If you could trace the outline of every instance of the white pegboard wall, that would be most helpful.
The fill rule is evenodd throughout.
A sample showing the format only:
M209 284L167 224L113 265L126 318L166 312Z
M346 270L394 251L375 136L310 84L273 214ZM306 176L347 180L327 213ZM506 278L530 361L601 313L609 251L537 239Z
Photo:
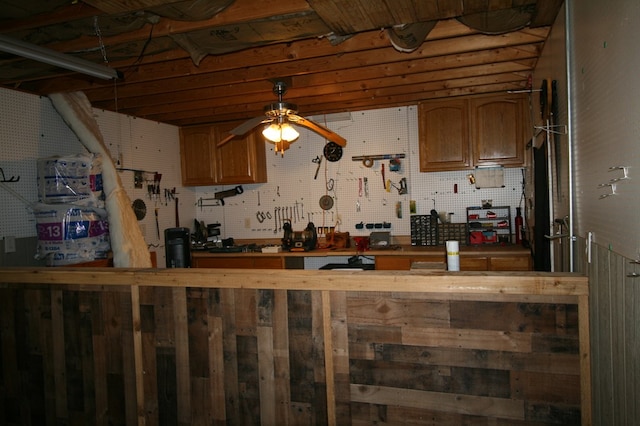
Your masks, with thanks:
M385 191L381 174L381 161L376 161L372 168L365 168L360 161L352 161L351 157L367 154L407 154L406 107L352 113L351 120L322 123L349 140L340 161L330 162L323 158L317 179L313 179L318 165L312 161L317 157L323 157L324 139L312 132L299 128L301 136L282 157L274 154L271 145L266 144L268 176L268 184L244 185L244 194L225 199L225 207L207 207L198 212L198 218L206 223L223 222L223 236L245 239L282 237L281 229L274 233L275 221L274 216L276 208L297 209L305 213L299 222L295 216L293 226L294 230L303 230L309 219L318 227L337 226L339 230L349 232L353 235L368 235L370 230L356 230L355 223L391 223L391 232L408 234L408 195L399 195L397 190ZM388 171L388 160L385 161L386 177L398 185L400 178L405 177L409 180L407 163L410 159L404 158L400 173ZM199 187L197 197L211 198L215 192L229 188L215 187ZM326 194L332 196L334 204L332 209L325 211L319 205L320 197ZM256 216L260 212L269 213L273 217L259 224ZM399 200L402 204L403 218L396 217L396 204ZM368 180L368 198L365 193L364 178ZM362 195L358 183L363 180ZM259 192L261 206L257 205ZM356 202L361 204L358 212Z
M195 190L181 187L179 147L179 131L177 127L102 110L93 110L106 144L114 159L119 162L116 167L154 171L162 174L160 198L148 197L146 186L141 189L134 188L133 171L120 171L119 175L124 188L131 199L142 198L147 205L147 216L140 223L147 244L158 254L158 266L164 266L164 229L175 227L175 203L164 199L164 189L176 189L179 205L180 226L191 226L194 215ZM30 203L37 201L36 164L37 159L56 155L69 155L88 152L57 113L48 99L0 88L0 141L2 148L0 155L0 165L8 176L20 176L20 182L7 184ZM0 213L4 219L0 222L0 236L31 237L36 235L35 220L25 204L0 187ZM155 219L156 207L158 211L159 239Z
M37 200L36 159L57 155L69 155L87 152L75 135L60 118L48 99L15 91L0 88L0 144L2 148L0 154L0 166L8 179L13 176L19 177L19 181L5 184L31 204ZM9 236L20 238L36 236L35 219L25 203L0 186L0 237Z
M368 236L372 229L356 229L356 224L379 223L388 222L391 235L410 235L410 201L415 200L418 214L429 214L435 200L436 210L454 213L454 222L466 222L466 206L480 206L483 199L493 199L493 205L512 206L512 217L520 200L522 176L521 169L505 169L505 188L477 189L469 183L467 175L473 171L419 173L417 107L401 107L351 113L351 120L321 123L345 137L348 141L340 161L334 163L323 160L316 180L314 176L317 166L312 160L321 154L326 141L315 133L299 128L301 136L282 157L274 154L270 144L266 144L268 175L268 184L243 185L244 194L225 199L225 207L205 207L196 211L197 218L207 223L221 222L222 226L222 238L229 237L243 239L282 238L282 231L275 232L275 208L303 209L305 218L292 224L294 230L303 230L309 218L317 227L334 226L340 216L339 230L354 236ZM376 161L370 169L358 161L352 161L352 156L404 154L399 172L389 171L389 160ZM407 178L408 194L400 195L394 187L387 193L382 178L382 164L385 164L385 177L398 186L401 178ZM198 187L196 197L211 198L215 192L231 187ZM326 212L319 207L319 198L326 193L334 198L334 207ZM258 213L268 213L272 216L260 223L257 218ZM368 180L368 198L359 183ZM396 214L399 202L401 218ZM454 194L454 184L459 189Z
M194 191L182 187L181 180L179 142L179 131L177 127L102 110L96 110L96 118L117 168L130 170L121 170L119 174L123 187L132 201L139 198L145 202L147 209L146 215L139 223L144 237L151 250L156 252L158 267L164 267L164 229L176 227L176 215L175 200L165 197L165 190L175 190L179 205L178 209L179 225L193 228L192 221L194 214ZM154 173L161 174L160 195L149 195L147 185L153 184ZM145 181L142 188L135 188L134 175L133 170L143 170Z
M272 145L266 144L268 184L242 185L245 193L225 199L225 207L196 207L197 198L211 198L218 191L232 188L232 186L182 187L180 182L179 131L175 127L101 110L94 110L106 143L120 167L162 173L161 188L176 189L178 193L180 225L193 229L193 219L222 224L222 237L246 239L282 238L282 231L274 232L274 208L279 207L291 208L303 217L293 223L294 230L303 230L309 218L318 226L334 226L340 216L339 230L349 232L353 236L370 234L370 229L355 229L357 223L390 223L391 235L409 235L410 200L416 200L417 214L428 214L435 198L437 210L454 212L454 222L464 222L465 207L479 205L482 199L493 199L494 205L510 205L514 216L520 197L521 169L505 169L505 188L478 190L467 182L467 172L419 173L418 157L417 113L415 107L401 107L351 113L351 119L325 123L329 127L349 140L341 161L331 163L323 159L317 179L313 178L317 165L311 160L321 156L325 140L311 131L300 129L301 136L283 156L273 154ZM84 148L54 110L48 99L0 89L0 107L2 151L0 165L7 174L20 175L21 179L14 188L30 201L36 201L35 162L37 158L86 152ZM131 200L141 197L147 204L147 216L140 222L147 243L163 256L163 230L175 226L175 204L165 201L162 193L158 200L148 198L146 187L139 189L133 188L133 172L123 171L118 174ZM35 235L35 222L22 204L0 189L3 219L0 234L24 237ZM405 154L399 173L389 171L389 161L376 161L370 169L350 157L374 154ZM403 176L407 179L408 194L401 196L395 188L385 192L381 172L381 163L385 163L385 177L397 185ZM334 198L334 207L326 212L319 207L319 200L326 193ZM360 196L360 182L368 179L369 197L363 191ZM257 212L271 213L272 217L259 223ZM160 235L158 239L155 221L157 207ZM396 205L400 201L402 218L397 218ZM458 184L458 194L453 193L454 184ZM332 182L333 190L327 190L327 184ZM159 257L158 264L164 265L163 257ZM360 211L355 207L359 201Z

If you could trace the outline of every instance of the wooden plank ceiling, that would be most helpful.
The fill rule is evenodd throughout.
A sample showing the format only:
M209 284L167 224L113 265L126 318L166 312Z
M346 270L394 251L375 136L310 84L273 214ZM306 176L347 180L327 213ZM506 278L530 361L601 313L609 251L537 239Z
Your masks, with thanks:
M412 104L428 99L525 89L563 0L290 0L279 2L263 0L196 0L177 2L170 0L95 0L73 1L0 0L0 34L18 39L116 68L124 75L120 81L104 81L0 52L0 86L42 95L62 91L83 90L96 107L181 126L241 120L261 115L266 104L276 101L272 81L286 77L290 86L283 99L298 105L299 114L306 116Z

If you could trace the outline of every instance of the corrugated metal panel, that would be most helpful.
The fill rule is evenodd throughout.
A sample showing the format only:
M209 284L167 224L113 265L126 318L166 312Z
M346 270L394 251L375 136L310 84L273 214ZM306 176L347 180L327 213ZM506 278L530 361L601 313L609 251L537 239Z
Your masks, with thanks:
M605 1L601 0L583 0L572 6L573 39L570 44L575 74L573 83L575 159L576 203L578 233L584 235L589 231L593 232L598 243L604 246L611 245L616 252L635 258L640 252L640 186L633 183L640 179L640 157L638 153L640 129L640 97L636 94L639 85L637 71L640 67L637 43L640 32L640 4L622 0ZM621 172L611 172L608 168L620 165L631 166L630 173L632 180L618 185L615 196L599 199L600 195L612 192L610 188L598 188L599 184L607 183L613 178L621 176Z
M628 259L600 245L594 244L592 248L592 261L589 265L587 257L575 264L588 272L590 284L590 311L593 412L593 424L624 425L634 424L640 416L640 410L637 401L640 396L640 363L637 355L640 351L640 277L629 277L634 273L640 273L640 265L634 264ZM580 239L577 245L576 253L583 254L584 240Z

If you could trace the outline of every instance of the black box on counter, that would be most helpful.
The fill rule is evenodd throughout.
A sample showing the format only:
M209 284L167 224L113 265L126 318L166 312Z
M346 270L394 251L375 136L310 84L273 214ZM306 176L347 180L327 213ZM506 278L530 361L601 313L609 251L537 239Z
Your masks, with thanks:
M411 235L411 246L434 246L438 244L438 232L437 217L429 215L410 215Z
M460 245L466 245L467 241L467 223L445 223L443 224L438 224L438 245L445 245L446 241L450 241L454 240L458 241Z

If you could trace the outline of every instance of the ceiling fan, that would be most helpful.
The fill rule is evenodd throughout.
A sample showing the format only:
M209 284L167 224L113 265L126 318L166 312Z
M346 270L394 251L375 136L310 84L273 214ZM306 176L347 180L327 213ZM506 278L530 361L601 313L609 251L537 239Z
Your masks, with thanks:
M268 126L262 132L267 142L275 144L274 151L282 155L299 136L299 133L289 124L291 123L307 128L334 143L342 147L346 146L346 139L327 128L297 114L297 105L283 101L283 96L286 92L287 86L284 81L278 80L274 82L273 92L278 96L278 102L269 104L264 107L265 116L261 116L250 119L231 130L229 135L218 143L217 146L221 147L236 137L244 135L259 125L272 123Z

